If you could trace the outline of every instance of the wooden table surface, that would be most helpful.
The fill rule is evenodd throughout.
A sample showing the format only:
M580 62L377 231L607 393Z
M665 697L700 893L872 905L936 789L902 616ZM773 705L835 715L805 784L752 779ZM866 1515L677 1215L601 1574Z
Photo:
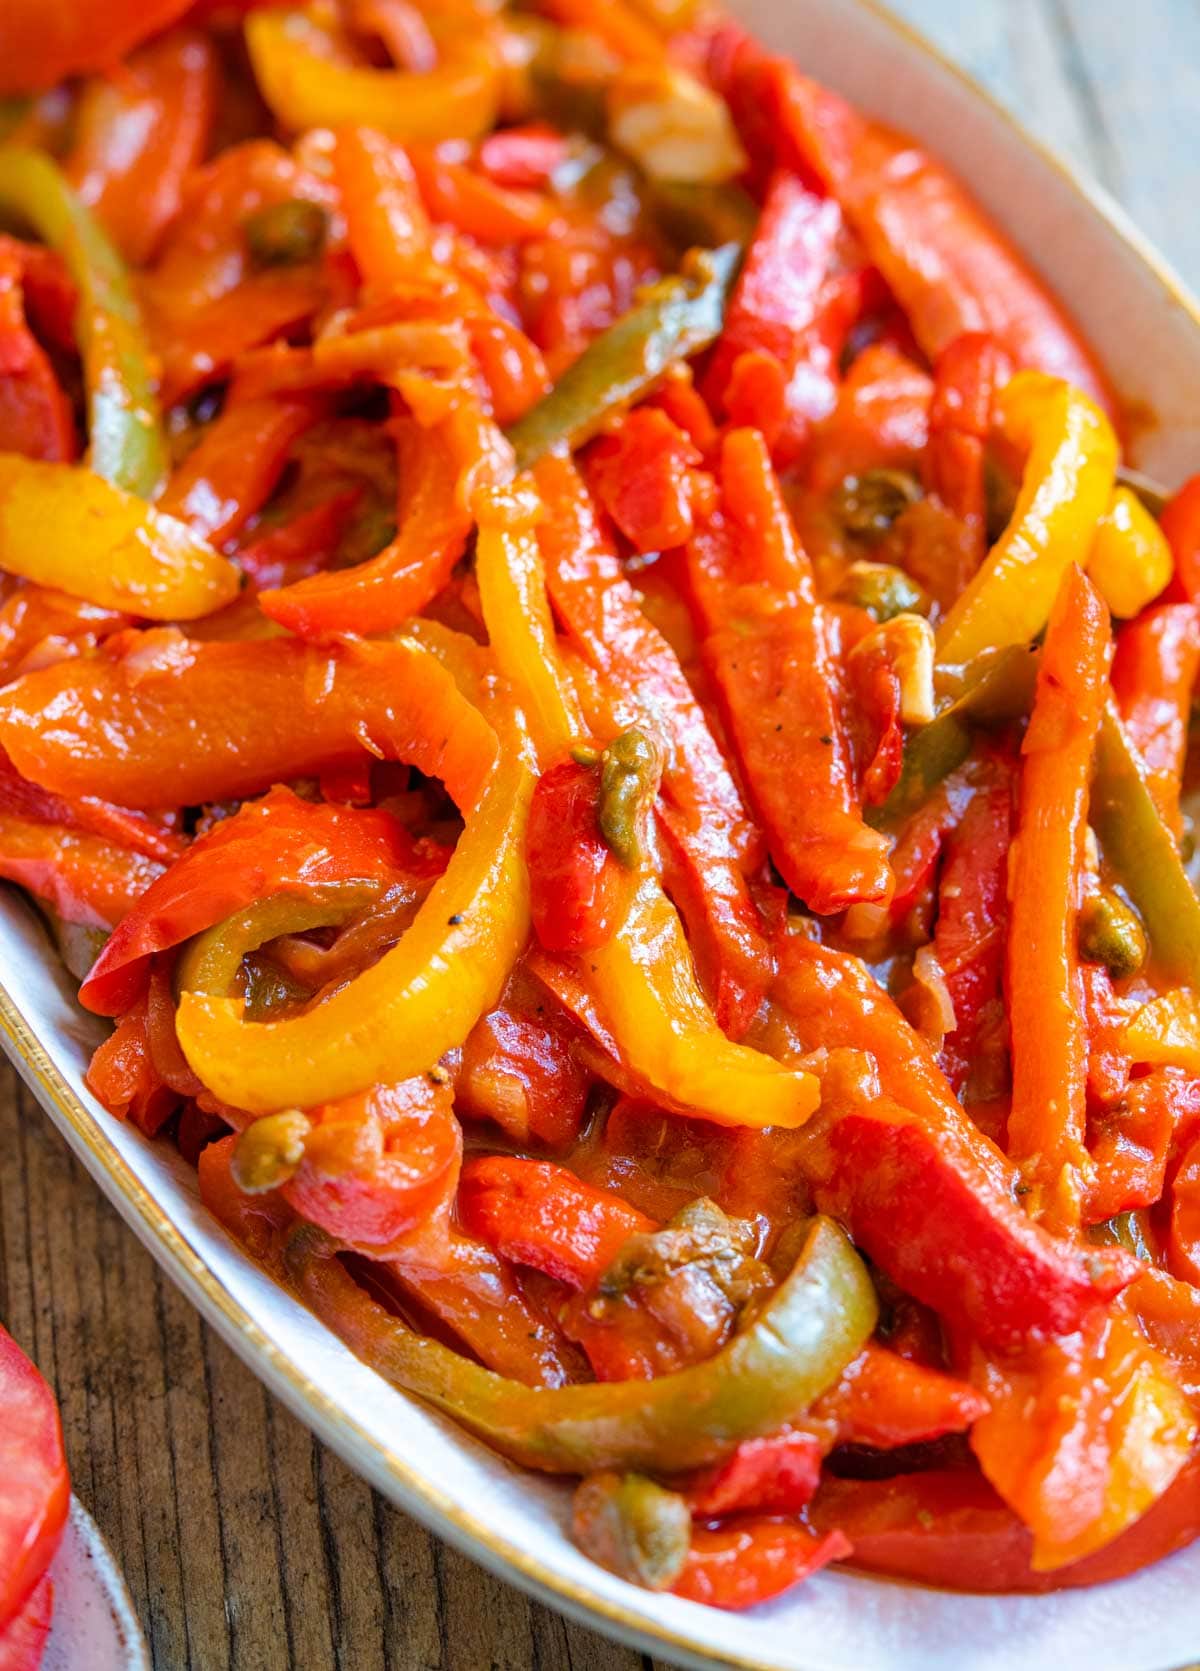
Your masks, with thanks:
M0 1082L0 1315L58 1389L75 1489L98 1521L124 1569L158 1671L610 1671L636 1671L652 1662L561 1619L493 1579L392 1508L304 1430L229 1352L153 1265L4 1064ZM1026 122L1109 188L1195 285L1200 285L1200 223L1191 201L1200 117L1200 0L935 0L898 0L897 7L1017 110Z

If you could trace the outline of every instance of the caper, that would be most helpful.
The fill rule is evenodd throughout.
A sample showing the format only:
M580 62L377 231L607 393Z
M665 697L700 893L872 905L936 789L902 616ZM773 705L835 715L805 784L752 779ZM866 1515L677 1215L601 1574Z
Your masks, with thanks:
M296 266L314 259L323 249L328 229L328 215L321 205L305 199L291 199L265 206L248 217L242 224L248 248L255 261L264 266Z
M598 820L601 832L608 846L622 864L633 869L641 859L640 827L641 817L656 796L660 766L659 752L644 732L631 728L612 740L602 755Z
M929 611L929 599L921 587L903 570L891 565L856 560L845 572L837 589L836 599L860 607L878 623L887 622L902 614L913 612L923 615Z
M655 1591L667 1590L680 1575L690 1548L692 1516L685 1499L643 1475L602 1472L587 1477L576 1490L573 1507L572 1532L576 1544L597 1563L626 1580Z
M1141 921L1130 905L1111 889L1102 889L1085 900L1079 912L1077 928L1080 954L1086 961L1105 964L1114 980L1129 976L1141 969L1147 954L1147 939Z
M906 470L880 468L845 477L836 491L834 502L835 513L849 534L869 544L883 539L903 511L922 497L922 490L916 478Z
M303 1158L305 1140L312 1128L309 1119L298 1108L258 1118L242 1132L237 1141L232 1158L232 1174L239 1188L247 1194L262 1193L280 1186L293 1176Z

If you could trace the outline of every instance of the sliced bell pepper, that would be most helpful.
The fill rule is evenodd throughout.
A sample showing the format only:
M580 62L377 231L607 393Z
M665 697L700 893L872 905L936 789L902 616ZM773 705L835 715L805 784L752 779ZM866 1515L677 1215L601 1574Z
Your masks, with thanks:
M129 635L115 656L68 662L27 675L0 693L0 742L22 775L61 795L109 794L122 805L147 808L176 807L255 794L275 782L315 773L368 752L378 758L401 758L443 781L458 804L471 805L494 757L494 740L485 719L458 696L451 679L428 653L412 641L348 644L323 651L288 640L190 644L169 630Z
M1130 1081L1113 1105L1093 1113L1089 1119L1089 1148L1095 1168L1085 1202L1085 1222L1095 1225L1140 1208L1153 1207L1163 1194L1168 1163L1173 1151L1186 1146L1191 1131L1200 1131L1200 1085L1184 1071L1165 1066Z
M100 837L112 844L166 864L179 857L186 845L185 838L164 824L144 815L94 797L68 800L45 791L22 777L0 752L0 811L33 820L75 828Z
M984 558L986 546L985 452L991 433L996 392L1009 380L1010 367L1006 356L991 336L973 331L952 341L938 357L935 368L934 396L930 412L930 441L926 472L927 486L970 532L970 542L963 571L954 576L953 596L965 585Z
M873 470L916 470L928 444L933 384L928 375L907 355L883 342L871 344L856 356L839 388L836 405L830 414L813 427L804 464L808 482L819 493L832 493L850 476L861 478Z
M1062 381L1034 372L1021 372L998 395L998 419L1009 441L1028 452L1019 497L1007 528L938 628L938 656L943 663L963 664L989 647L1001 647L1033 639L1045 624L1065 573L1073 563L1085 568L1098 525L1110 502L1117 460L1117 441L1107 417L1091 399Z
M1200 1138L1184 1154L1170 1187L1170 1215L1168 1239L1168 1256L1172 1271L1184 1281L1200 1285Z
M111 929L120 921L162 872L161 863L88 832L0 812L0 877L20 884L51 907L65 921Z
M1151 792L1166 825L1177 833L1179 824L1179 795L1186 752L1192 693L1200 668L1200 616L1191 604L1165 603L1145 611L1118 631L1112 673L1113 691L1126 734L1140 756Z
M564 1167L548 1162L501 1156L470 1158L463 1169L458 1198L459 1213L466 1228L512 1262L532 1266L575 1290L593 1287L631 1235L653 1231L656 1223L614 1194L591 1187Z
M496 121L500 68L482 32L461 35L445 48L437 69L424 73L377 69L346 61L340 54L338 38L306 10L286 6L253 11L245 19L246 42L258 86L275 116L284 126L298 131L362 122L404 142L471 138L488 132Z
M100 606L156 620L184 620L204 616L235 598L241 581L236 568L175 518L151 507L98 476L63 464L42 462L12 454L0 456L0 567Z
M520 470L525 470L563 442L574 449L597 432L608 418L653 389L671 366L706 347L720 332L728 295L742 254L737 245L728 244L711 251L690 251L678 273L648 288L638 305L592 342L559 379L549 394L507 431Z
M578 1028L522 965L518 965L499 1004L477 1022L465 1041L454 1077L456 1110L462 1115L494 1121L511 1141L523 1146L534 1143L561 1150L578 1138L584 1124L594 1077L577 1057Z
M48 7L37 0L9 0L0 23L0 93L25 93L49 89L68 76L103 71L119 61L133 46L175 22L188 8L189 0L122 0L104 7L71 4Z
M744 1610L775 1598L799 1584L830 1563L851 1557L851 1541L838 1529L821 1536L804 1525L767 1518L745 1520L721 1529L695 1529L688 1557L670 1593L684 1599L732 1611Z
M1172 578L1174 564L1170 546L1157 521L1130 487L1117 486L1108 509L1098 523L1087 563L1087 572L1116 617L1129 620L1138 615L1162 593Z
M292 442L315 422L321 410L315 402L302 396L241 402L228 405L206 429L197 444L171 478L156 507L186 523L200 537L219 547L239 533L268 500L284 469Z
M933 361L964 332L989 333L1017 366L1066 379L1111 413L1115 409L1104 374L1067 317L954 176L908 139L862 116L836 94L798 73L791 64L759 56L759 66L747 66L752 88L776 123L775 141L783 162L814 172L837 200L906 316L925 355Z
M791 1273L742 1332L708 1360L650 1383L628 1382L549 1389L520 1387L457 1356L435 1341L412 1332L367 1295L329 1254L329 1245L310 1230L294 1232L283 1249L284 1271L297 1292L360 1357L394 1384L436 1405L505 1455L537 1470L580 1474L607 1468L674 1472L709 1465L727 1454L741 1439L772 1431L800 1413L832 1382L870 1334L878 1310L870 1279L846 1238L831 1221L818 1218Z
M702 459L690 441L661 409L644 405L629 413L620 424L598 439L590 449L586 465L589 485L635 550L643 554L663 551L683 543L692 533L693 469Z
M85 85L76 115L74 144L63 168L69 181L126 260L138 267L149 261L168 224L179 211L185 174L202 161L207 150L216 107L217 59L213 44L202 33L179 30L153 42L122 62L120 77L96 78Z
M1159 525L1167 540L1173 556L1175 572L1167 594L1169 601L1200 602L1200 476L1193 476L1168 500L1159 513Z
M1108 611L1091 583L1074 568L1065 577L1050 617L1030 722L1023 744L1019 818L1012 873L1006 986L1012 1038L1013 1090L1006 1145L1032 1191L1029 1208L1059 1223L1078 1223L1080 1189L1087 1163L1084 1149L1086 1054L1077 936L1092 760L1096 736L1107 695L1112 650Z
M80 1001L97 1014L119 1015L137 999L148 975L150 958L213 926L237 911L279 893L301 896L328 885L355 882L384 886L396 876L423 868L430 882L438 873L440 861L418 851L404 829L388 812L311 803L278 786L261 800L247 804L196 839L159 882L123 920L81 988Z
M6 1413L0 1436L0 1456L5 1484L0 1523L0 1642L42 1581L60 1543L70 1506L70 1488L58 1407L48 1384L5 1329L0 1326L0 1405ZM37 1656L27 1661L15 1660L16 1671L37 1665Z
M536 529L552 605L589 662L613 690L629 693L630 709L620 717L652 726L666 744L660 824L675 893L680 875L695 878L690 897L679 898L721 1026L737 1038L744 1031L764 994L771 972L765 935L743 874L759 859L761 844L730 771L673 649L645 614L571 462L547 456L534 472L547 515Z
M546 236L562 215L553 200L543 195L494 183L466 166L439 156L436 148L414 144L407 151L426 207L436 221L448 224L484 244L508 245Z
M100 1103L117 1119L130 1121L147 1136L154 1137L180 1104L180 1093L166 1083L157 1069L151 1045L147 995L143 995L121 1018L113 1032L96 1048L84 1079L88 1088Z
M844 724L837 708L828 624L816 601L811 569L795 535L760 433L745 429L726 435L720 471L727 519L700 530L689 546L690 583L708 630L705 652L750 790L766 829L773 859L790 888L813 910L825 914L886 896L892 886L884 838L864 824L858 805Z
M834 1212L849 1225L857 1241L900 1287L983 1340L1009 1347L1033 1335L1069 1333L1138 1275L1138 1263L1117 1249L1083 1249L1032 1222L1016 1202L1017 1170L960 1110L926 1045L858 960L792 935L781 949L776 999L797 1031L794 1042L781 1053L821 1048L872 1053L883 1095L865 1085L826 1085L826 1105L803 1136L804 1166L822 1210Z
M21 453L30 458L62 462L73 460L78 449L72 407L55 374L48 354L29 328L24 283L25 262L21 245L14 239L0 239L0 446L0 451Z
M115 487L151 499L167 474L167 455L148 352L138 309L124 267L109 241L49 156L14 146L0 147L0 210L29 222L43 239L62 254L81 296L76 321L88 392L88 461L94 471Z
M1143 1064L1180 1066L1191 1072L1200 1072L1200 1002L1191 990L1176 988L1143 1004L1124 1029L1121 1041L1133 1062Z
M1169 978L1194 985L1200 984L1200 900L1184 869L1175 838L1160 814L1141 761L1112 702L1106 704L1097 735L1095 767L1091 793L1091 819L1103 849L1147 927L1156 966Z
M570 954L594 949L610 939L620 919L625 889L622 869L601 832L597 816L600 787L600 766L565 762L543 774L536 785L531 806L527 845L534 929L541 944L550 952Z

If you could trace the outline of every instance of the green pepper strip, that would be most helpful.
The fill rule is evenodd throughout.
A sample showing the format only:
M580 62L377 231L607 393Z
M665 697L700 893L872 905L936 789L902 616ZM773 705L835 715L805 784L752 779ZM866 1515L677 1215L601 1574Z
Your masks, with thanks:
M672 239L682 246L695 245L715 247L733 243L744 247L752 240L758 225L760 211L753 199L739 186L654 180L646 183L657 219Z
M1200 899L1188 878L1174 838L1163 821L1150 792L1137 754L1110 700L1102 718L1097 743L1090 812L1092 822L1105 853L1145 923L1157 965L1170 979L1200 988Z
M879 830L892 830L926 801L938 784L967 759L971 746L973 726L1003 723L1028 711L1032 699L1038 660L1036 649L1020 645L982 654L967 670L964 690L935 719L910 736L906 743L901 777L883 804L864 813L868 823Z
M100 476L136 496L152 499L166 477L168 457L140 315L122 259L49 156L16 145L0 148L0 213L29 223L43 240L61 253L81 294L76 324L88 387L90 466Z
M416 1334L363 1291L332 1254L336 1250L324 1233L305 1223L295 1226L282 1253L285 1273L303 1299L363 1361L394 1384L450 1414L475 1435L520 1464L543 1471L582 1474L605 1468L670 1473L710 1465L724 1458L743 1440L768 1434L801 1415L861 1349L877 1322L877 1300L866 1268L841 1229L830 1218L816 1218L794 1268L748 1326L708 1360L656 1380L529 1388L468 1361L435 1340Z
M177 991L192 991L221 998L229 994L245 956L281 935L307 932L317 928L341 925L378 897L378 887L355 881L343 881L314 888L305 894L277 894L257 902L193 938L183 950L176 965L175 982Z
M648 290L643 301L592 342L543 399L506 432L515 450L518 471L526 469L562 441L574 448L597 432L609 416L649 391L673 363L706 347L721 332L726 303L743 254L739 245L728 244L711 251L689 251L679 274L663 279Z

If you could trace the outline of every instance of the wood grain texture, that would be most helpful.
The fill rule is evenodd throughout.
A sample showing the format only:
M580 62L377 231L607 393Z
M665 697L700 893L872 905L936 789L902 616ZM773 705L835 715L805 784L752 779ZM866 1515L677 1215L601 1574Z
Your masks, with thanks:
M75 1486L118 1554L159 1671L644 1671L652 1662L558 1618L482 1572L392 1508L311 1437L245 1370L156 1269L5 1066L0 1076L0 1313L58 1390ZM1009 103L1032 128L1110 188L1195 285L1200 283L1200 222L1190 210L1200 148L1200 0L977 0L894 0L897 8Z

